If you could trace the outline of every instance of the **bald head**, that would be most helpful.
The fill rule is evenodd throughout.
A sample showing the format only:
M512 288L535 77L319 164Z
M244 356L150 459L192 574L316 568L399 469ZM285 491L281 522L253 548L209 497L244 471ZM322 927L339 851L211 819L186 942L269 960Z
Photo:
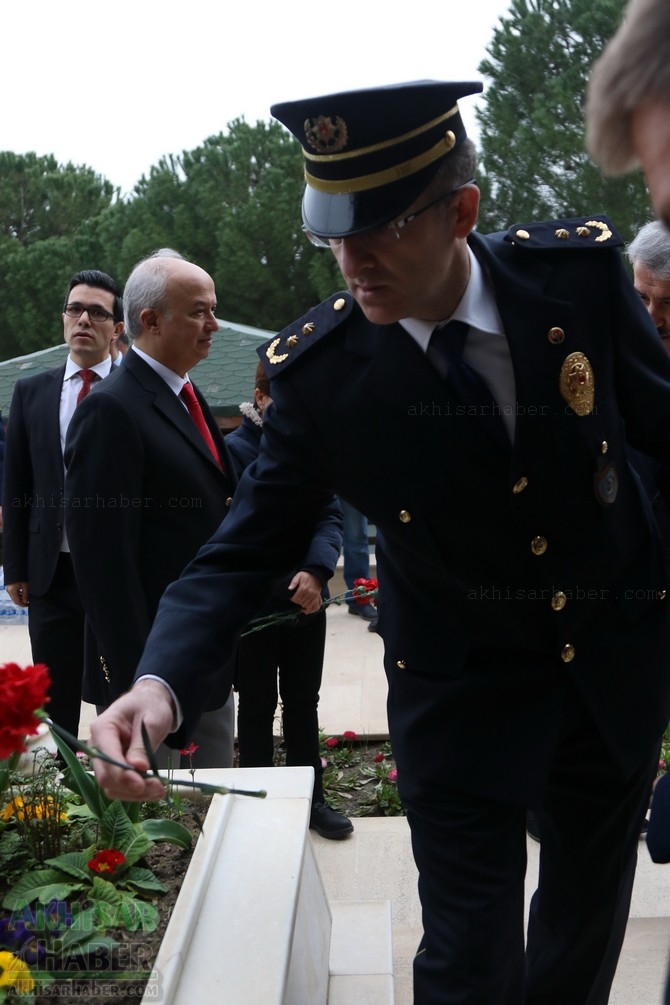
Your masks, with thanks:
M162 249L137 265L127 281L124 302L127 330L138 348L181 376L208 355L218 323L215 317L216 295L213 279L202 269L170 249Z

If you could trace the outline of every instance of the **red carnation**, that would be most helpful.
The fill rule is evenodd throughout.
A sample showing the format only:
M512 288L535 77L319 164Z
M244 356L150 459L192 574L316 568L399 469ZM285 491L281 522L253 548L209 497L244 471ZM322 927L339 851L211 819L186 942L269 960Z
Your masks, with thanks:
M325 742L325 746L328 748L335 748L339 746L339 742L338 738L334 737L329 737Z
M343 738L354 741L358 740L358 736L356 732L351 730L347 730L342 733Z
M96 853L94 857L87 863L89 868L96 873L101 874L113 875L126 860L124 854L115 849L105 849Z
M47 693L50 683L48 668L43 664L32 665L23 668L14 663L9 663L0 667L0 760L25 750L25 737L37 734L40 720L36 714L48 700Z
M199 748L199 745L197 745L192 741L188 746L179 750L179 753L184 756L192 757Z
M376 606L375 598L378 590L378 583L377 579L358 578L354 582L354 586L352 592L354 600L359 604L364 605L370 603Z

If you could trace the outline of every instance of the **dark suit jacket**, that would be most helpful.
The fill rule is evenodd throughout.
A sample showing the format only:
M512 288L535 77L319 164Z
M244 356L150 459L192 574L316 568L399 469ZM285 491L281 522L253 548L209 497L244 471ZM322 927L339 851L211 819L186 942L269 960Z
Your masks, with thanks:
M392 746L405 775L522 801L536 799L562 720L568 682L580 691L622 772L629 772L646 757L670 718L668 575L650 503L626 457L626 441L666 463L670 460L670 362L624 270L618 250L604 241L574 244L553 239L551 250L502 235L470 237L471 246L490 276L510 348L518 401L515 443L505 450L450 391L420 349L401 327L369 324L348 293L335 295L285 329L261 354L273 381L260 458L243 476L229 520L165 597L138 673L155 673L168 679L182 699L188 720L196 714L187 653L196 654L199 671L209 672L266 590L267 570L294 566L316 512L333 491L367 515L378 527L379 627L384 638ZM568 403L563 379L573 353L584 353L596 387L593 410L581 416Z
M63 498L64 486L64 469L60 438L59 412L62 383L65 370L64 366L18 380L14 388L6 434L6 461L3 483L4 569L6 583L28 581L32 596L40 596L47 592L54 576L60 548L64 516Z
M93 673L88 669L84 687L85 700L106 704L129 687L162 594L218 526L227 512L237 480L221 433L203 397L195 390L222 458L226 473L217 465L184 406L158 374L137 354L129 351L122 365L79 406L69 428L65 454L67 466L66 492L68 498L67 529L75 571L86 610L109 679L106 683L99 668ZM226 698L230 687L218 691L211 704L217 708Z

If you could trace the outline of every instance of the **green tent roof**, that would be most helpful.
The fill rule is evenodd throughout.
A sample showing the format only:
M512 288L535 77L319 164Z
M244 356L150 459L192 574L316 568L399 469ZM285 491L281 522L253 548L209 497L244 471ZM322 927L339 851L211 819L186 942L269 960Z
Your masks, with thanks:
M220 320L220 327L206 360L201 361L193 371L194 380L206 398L215 415L222 416L237 416L240 401L252 400L256 365L258 361L257 348L275 333ZM68 353L67 345L62 344L0 363L0 409L4 418L8 416L14 385L19 378L43 371L64 364Z

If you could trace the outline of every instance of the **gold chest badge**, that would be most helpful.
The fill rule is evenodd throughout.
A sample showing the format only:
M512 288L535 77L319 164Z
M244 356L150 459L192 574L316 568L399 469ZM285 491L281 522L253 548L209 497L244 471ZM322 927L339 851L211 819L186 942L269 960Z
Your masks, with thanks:
M564 400L577 415L582 416L590 414L593 410L595 389L593 369L587 357L582 352L573 352L567 356L561 367L559 382L560 393Z

